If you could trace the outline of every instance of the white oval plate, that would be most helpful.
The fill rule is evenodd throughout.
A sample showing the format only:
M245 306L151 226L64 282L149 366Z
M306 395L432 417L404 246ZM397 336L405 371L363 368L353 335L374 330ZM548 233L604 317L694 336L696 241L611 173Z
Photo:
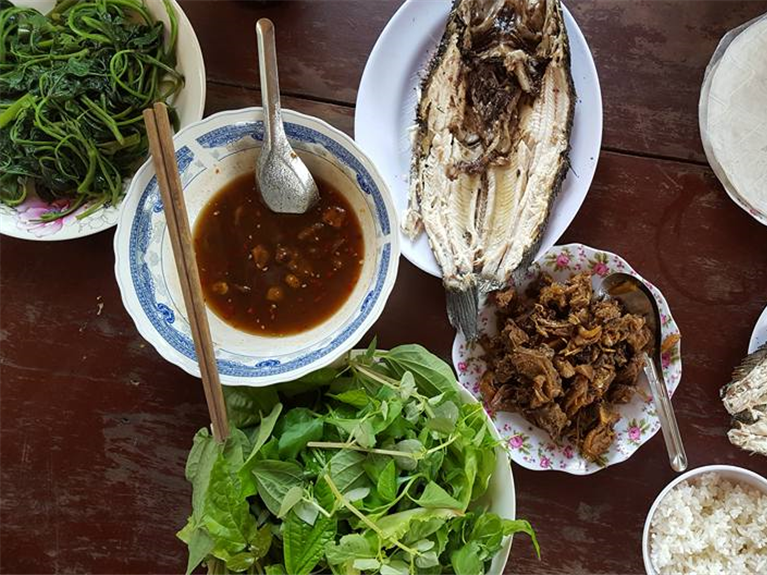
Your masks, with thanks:
M646 377L642 371L638 384L645 398L636 393L631 402L616 407L622 418L615 425L616 437L601 465L581 458L574 445L567 441L556 445L546 432L532 425L521 414L504 412L490 413L497 427L507 444L512 460L526 468L534 470L557 470L576 475L587 475L628 459L638 448L656 434L660 427ZM623 272L633 275L644 282L654 295L660 309L663 340L679 331L664 297L655 286L643 278L620 256L580 244L571 244L552 248L532 266L520 288L524 289L542 270L558 281L565 281L575 274L586 270L603 277L613 272ZM452 357L461 384L479 398L479 382L486 369L481 345L468 343L459 331L454 341ZM662 357L663 373L670 395L674 393L681 379L682 369L680 342ZM496 333L494 307L485 305L480 314L480 332L490 334Z
M116 225L119 217L120 205L100 209L82 220L77 219L77 214L87 209L87 205L61 219L45 223L37 221L41 215L50 211L64 209L69 205L67 201L59 201L55 205L30 197L17 207L10 207L0 203L0 234L33 241L55 241L79 238L94 234ZM201 119L204 111L206 90L206 73L201 49L192 25L176 0L169 0L178 17L177 68L185 77L185 85L174 100L174 105L179 115L180 126L184 127ZM144 0L149 12L168 26L169 20L162 0ZM15 5L32 7L46 14L56 3L52 0L19 0Z
M328 319L308 331L285 337L264 337L242 332L227 324L209 309L207 314L222 384L261 386L296 379L330 363L354 346L380 315L396 280L399 258L396 212L383 179L350 138L321 120L288 110L283 110L285 130L293 147L311 167L314 162L319 174L330 165L336 166L334 186L347 197L359 217L365 241L365 256L359 279L345 303ZM142 336L167 360L198 378L200 373L153 166L148 160L138 171L125 198L114 240L116 277L124 305ZM247 108L214 114L180 131L174 138L178 166L191 226L213 194L237 176L253 169L263 136L263 114L261 108Z
M495 468L489 482L487 492L476 502L481 506L487 506L488 510L503 518L512 520L516 518L515 487L511 466L506 450L501 445L496 448L496 461ZM493 559L488 571L488 575L501 575L504 571L510 552L512 544L512 536L507 536L502 547ZM476 398L464 388L459 391L464 402L477 402ZM488 427L496 440L503 441L492 421L488 417Z
M748 354L752 353L762 346L767 344L767 307L766 307L756 322L749 344Z
M390 188L401 220L407 208L411 150L410 130L415 121L416 97L424 70L441 38L452 3L446 0L408 0L392 17L376 42L364 70L356 102L355 123L355 139L377 166ZM572 133L570 157L571 168L555 201L538 255L542 254L555 243L571 223L586 196L597 165L602 137L602 104L598 76L587 42L569 11L563 6L564 18L570 41L572 74L577 96ZM426 234L422 233L415 241L401 234L402 253L421 270L440 278L441 272L430 248Z

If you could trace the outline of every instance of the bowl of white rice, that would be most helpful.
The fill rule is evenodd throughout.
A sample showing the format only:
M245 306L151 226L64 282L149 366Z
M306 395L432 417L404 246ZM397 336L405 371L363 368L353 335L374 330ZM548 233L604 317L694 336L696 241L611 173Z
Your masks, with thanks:
M645 569L648 575L706 575L767 574L767 479L747 469L723 465L712 465L693 469L675 479L658 495L648 514L643 531L643 554Z

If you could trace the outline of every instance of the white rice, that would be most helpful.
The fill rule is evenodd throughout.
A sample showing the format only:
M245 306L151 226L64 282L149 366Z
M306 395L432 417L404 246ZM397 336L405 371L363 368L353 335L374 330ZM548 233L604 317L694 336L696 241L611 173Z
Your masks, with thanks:
M720 478L715 473L707 473L675 486L660 502L652 519L650 530L650 552L652 564L659 575L767 575L767 496L750 486Z

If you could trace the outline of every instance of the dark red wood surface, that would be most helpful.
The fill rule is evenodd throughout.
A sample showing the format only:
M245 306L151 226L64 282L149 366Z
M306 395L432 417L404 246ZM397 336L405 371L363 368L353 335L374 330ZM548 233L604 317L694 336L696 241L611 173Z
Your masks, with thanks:
M201 384L164 360L139 336L123 307L113 274L112 231L65 243L25 242L5 237L0 238L0 573L177 573L185 568L185 547L174 537L189 512L190 492L182 473L193 433L207 422ZM729 421L717 394L744 353L754 324L767 301L767 230L733 205L703 160L697 130L697 96L704 68L723 31L767 10L767 2L589 1L569 3L595 53L605 103L605 145L589 196L561 242L577 241L619 253L664 292L682 331L684 376L674 402L692 467L712 463L734 463L767 475L767 460L738 451L725 440ZM350 134L353 128L353 105L359 78L375 39L399 3L381 0L254 2L188 0L183 5L198 32L209 70L207 113L257 103L252 25L259 16L273 17L278 27L285 106L319 116ZM519 515L533 522L543 547L540 562L522 538L516 540L506 572L533 574L642 573L641 532L646 513L657 493L673 478L659 434L626 462L585 478L514 467ZM377 333L381 347L417 340L448 360L454 333L446 320L441 282L422 273L403 259L396 286L383 315L367 337Z

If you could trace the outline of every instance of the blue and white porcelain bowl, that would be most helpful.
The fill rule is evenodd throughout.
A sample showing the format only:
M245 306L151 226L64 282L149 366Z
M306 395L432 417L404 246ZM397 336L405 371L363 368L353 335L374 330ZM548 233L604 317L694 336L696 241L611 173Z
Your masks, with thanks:
M388 189L375 167L350 138L321 120L288 110L283 110L286 133L293 147L314 174L329 182L345 196L357 214L363 230L365 253L360 279L347 301L331 318L309 331L286 337L265 337L242 332L225 323L209 309L208 316L222 383L236 385L263 386L294 379L328 364L353 347L379 317L395 282L400 254L396 215ZM200 375L153 166L147 161L134 177L124 202L114 242L116 256L115 273L124 304L141 334L166 359L193 375ZM185 128L174 137L177 159L191 226L212 196L235 177L254 168L263 138L263 115L260 107L217 113Z

